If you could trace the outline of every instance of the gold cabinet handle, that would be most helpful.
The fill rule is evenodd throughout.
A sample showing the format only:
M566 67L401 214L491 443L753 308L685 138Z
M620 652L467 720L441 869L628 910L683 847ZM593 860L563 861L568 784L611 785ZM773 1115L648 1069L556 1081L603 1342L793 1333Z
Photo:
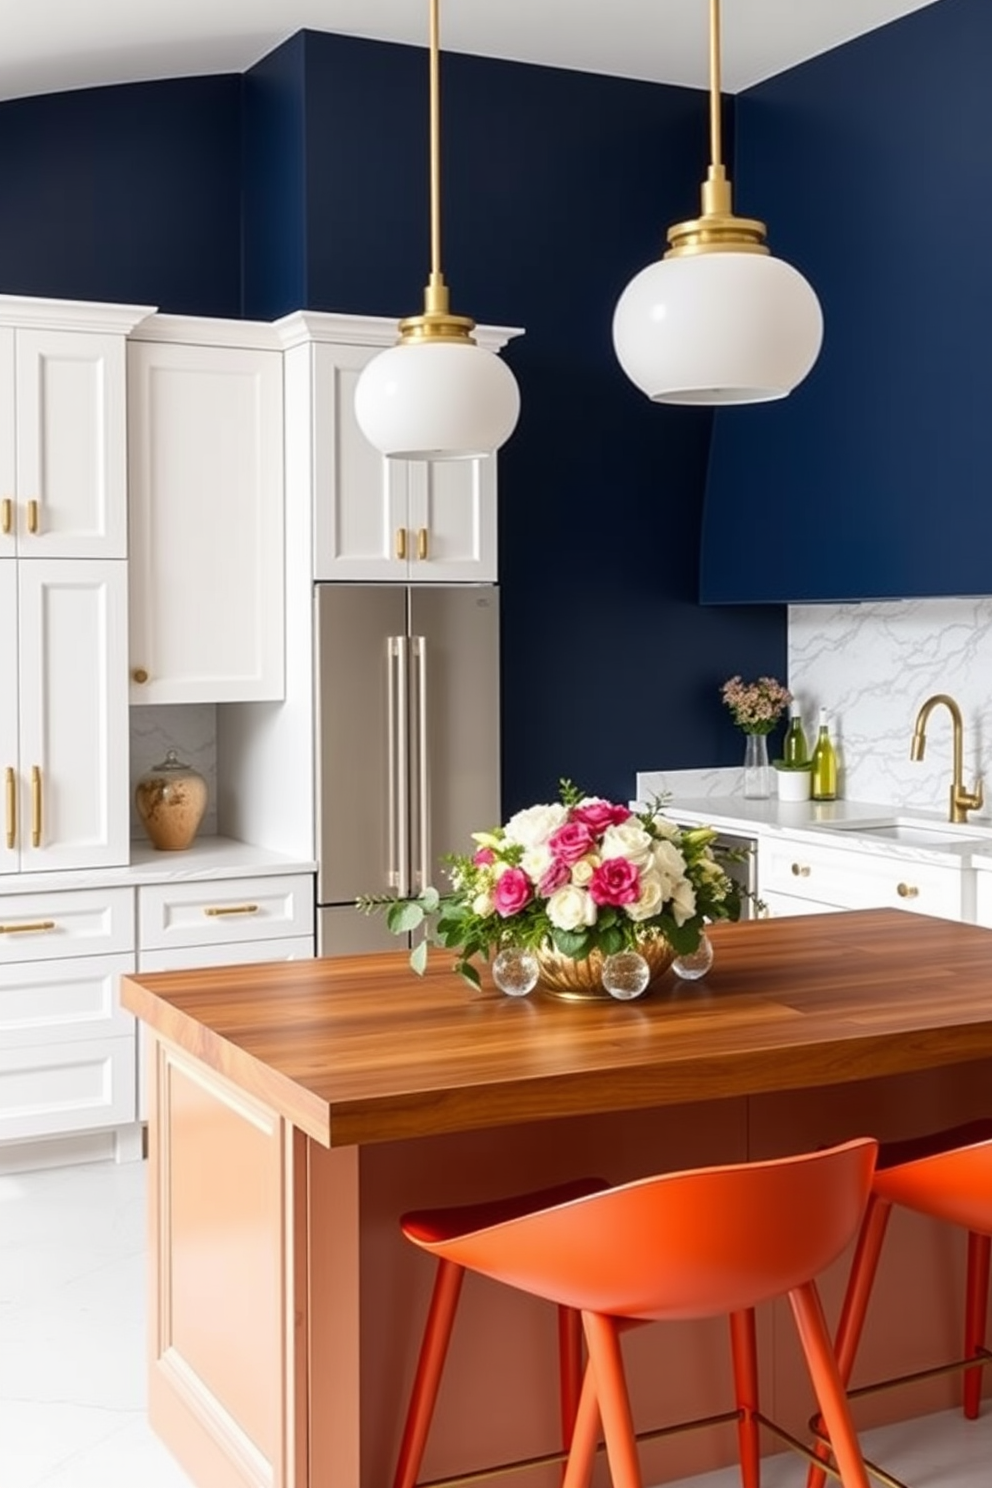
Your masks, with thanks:
M147 683L149 676L147 670L141 667L137 667L132 670L132 679L136 684L141 685Z
M0 503L0 532L4 535L8 535L12 532L13 520L13 506L11 498L5 496Z
M395 554L397 559L401 561L405 561L407 556L407 530L403 527L397 527L395 535Z
M919 889L917 886L908 884L904 882L900 882L897 886L897 893L900 898L907 899L919 897Z
M16 784L15 773L13 767L7 767L5 773L6 832L6 845L8 849L14 848L16 841Z
M31 839L33 848L40 848L42 831L42 784L40 767L34 765L31 771L31 791L32 813Z
M793 862L791 866L791 871L794 876L799 877L809 877L811 870L809 866Z
M418 529L417 538L417 556L419 560L426 560L428 556L428 530L425 526Z
M56 922L52 919L35 922L25 922L10 924L0 924L0 934L12 934L40 932L50 931L56 927Z
M30 499L27 504L27 522L28 532L33 535L37 535L39 528L39 505L37 499Z
M258 913L259 905L252 903L228 906L213 906L204 908L204 914L209 917L216 917L230 915L250 915Z

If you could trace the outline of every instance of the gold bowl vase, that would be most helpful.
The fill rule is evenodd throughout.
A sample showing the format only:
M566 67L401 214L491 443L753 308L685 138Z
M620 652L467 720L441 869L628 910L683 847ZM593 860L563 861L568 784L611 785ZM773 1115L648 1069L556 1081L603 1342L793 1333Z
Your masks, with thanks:
M603 955L600 951L594 949L586 959L577 960L560 953L552 944L546 944L535 952L538 961L540 986L551 995L566 1001L613 1000L602 984ZM647 991L667 972L675 958L675 952L664 936L653 936L636 948L648 964L650 975Z

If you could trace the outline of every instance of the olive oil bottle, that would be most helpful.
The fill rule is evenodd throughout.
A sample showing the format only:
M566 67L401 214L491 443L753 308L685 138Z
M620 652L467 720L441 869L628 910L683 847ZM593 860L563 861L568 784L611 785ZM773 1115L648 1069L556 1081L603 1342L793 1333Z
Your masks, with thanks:
M829 736L827 709L821 708L819 712L819 725L817 738L813 749L811 765L811 796L814 801L834 801L837 797L837 763L836 752Z
M795 767L807 764L809 758L807 742L801 719L800 706L794 699L789 706L789 721L783 744L783 759L786 766Z

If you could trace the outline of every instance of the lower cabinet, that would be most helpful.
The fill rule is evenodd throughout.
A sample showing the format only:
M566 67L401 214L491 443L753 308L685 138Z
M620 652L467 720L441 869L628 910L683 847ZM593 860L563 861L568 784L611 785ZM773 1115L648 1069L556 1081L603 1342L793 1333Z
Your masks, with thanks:
M134 969L134 891L128 888L1 896L0 901L0 1142L22 1141L124 1126L136 1120L135 1033L133 1018L119 1007L118 978Z
M972 920L974 911L969 900L970 875L957 865L926 862L914 857L870 853L861 845L848 847L806 842L800 839L761 837L758 853L759 894L771 915L805 914L843 909L893 907L955 920Z

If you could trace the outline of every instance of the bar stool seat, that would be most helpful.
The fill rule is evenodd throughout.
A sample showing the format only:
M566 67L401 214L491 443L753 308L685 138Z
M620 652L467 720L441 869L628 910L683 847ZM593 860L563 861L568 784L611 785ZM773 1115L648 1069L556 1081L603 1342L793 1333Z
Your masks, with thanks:
M440 1255L393 1482L393 1488L415 1488L436 1403L465 1272L462 1266ZM536 1210L545 1209L606 1190L610 1185L600 1177L586 1177L544 1189L474 1204L412 1211L401 1217L400 1225L405 1237L422 1246L442 1245L466 1233L504 1223ZM563 1306L558 1315L562 1449L569 1447L577 1411L582 1377L582 1333L579 1313Z
M963 1411L966 1418L975 1419L979 1413L983 1364L991 1359L985 1345L992 1245L992 1119L986 1118L910 1140L881 1144L870 1196L855 1251L835 1340L835 1350L842 1381L848 1385L862 1333L888 1222L895 1204L966 1230L968 1238L963 1360L946 1365L947 1370L964 1369ZM884 1379L863 1387L857 1393L865 1395L901 1382L897 1379ZM824 1473L815 1466L809 1474L807 1488L822 1488Z
M563 1487L586 1488L602 1421L613 1488L641 1488L640 1468L618 1337L625 1327L641 1322L729 1316L742 1473L745 1488L759 1488L759 1423L771 1424L759 1412L754 1307L761 1302L788 1295L821 1410L830 1430L844 1488L869 1488L862 1457L850 1420L814 1278L840 1255L858 1230L868 1196L877 1146L871 1138L796 1157L665 1174L538 1209L463 1233L441 1236L413 1223L404 1227L409 1239L442 1261L477 1272L580 1313L589 1354Z

